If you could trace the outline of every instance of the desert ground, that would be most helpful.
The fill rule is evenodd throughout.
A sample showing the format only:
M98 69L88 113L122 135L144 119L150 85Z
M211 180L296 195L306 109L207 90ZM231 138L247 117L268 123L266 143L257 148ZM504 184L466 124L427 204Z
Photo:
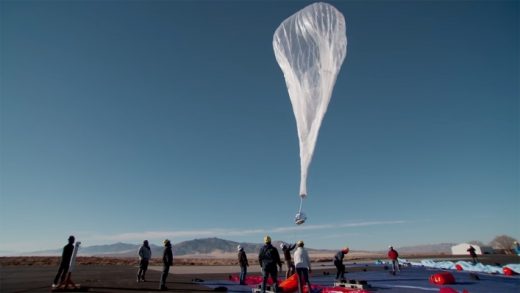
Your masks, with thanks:
M147 283L136 283L137 259L93 257L79 257L76 268L72 275L72 280L86 291L91 292L153 292L158 290L158 285L161 272L160 259L154 259L147 274ZM58 267L59 257L1 257L0 262L0 292L49 292ZM171 269L167 284L170 292L209 292L215 290L209 287L201 285L199 281L227 280L230 274L237 274L239 270L235 259L223 258L218 259L190 258L176 258L174 265ZM313 277L335 272L329 257L327 260L324 256L313 256ZM481 261L486 264L501 264L520 263L520 257L509 255L486 255L481 257ZM371 257L351 256L346 262L347 266L362 263L371 263L375 260L384 258L371 255ZM467 260L467 258L441 255L433 256L414 256L418 259L428 258L438 260L444 259L459 260ZM259 274L259 268L254 259L254 255L249 256L252 262L249 272L251 274ZM350 271L363 270L362 266L353 266L346 269Z

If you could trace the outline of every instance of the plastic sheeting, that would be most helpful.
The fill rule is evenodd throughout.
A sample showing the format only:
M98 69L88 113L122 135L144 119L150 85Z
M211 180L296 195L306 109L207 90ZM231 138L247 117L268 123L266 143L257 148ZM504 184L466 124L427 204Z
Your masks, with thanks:
M397 293L438 292L443 288L429 282L429 278L432 274L441 272L437 269L423 267L418 261L419 266L404 267L397 275L389 274L388 270L381 269L381 265L372 265L360 264L355 266L361 266L368 270L349 270L348 275L348 279L353 280L366 280L372 287L368 291L372 292ZM516 293L520 292L520 276L507 276L496 274L480 274L480 278L476 280L472 277L470 273L464 272L450 271L456 279L456 284L446 285L460 293L465 291L473 293L487 293L491 292L510 293ZM228 292L240 293L251 292L251 288L257 286L242 286L235 282L230 281L226 277L226 280L208 280L200 283L201 285L213 288L224 286L228 288ZM335 280L335 268L329 268L330 275L325 275L317 272L313 272L310 277L314 290L330 288Z
M463 271L474 272L478 272L496 274L503 274L503 268L506 267L510 268L513 271L520 274L520 264L509 264L502 267L500 266L485 265L481 263L474 264L470 262L464 261L453 262L449 261L439 261L427 260L423 260L419 262L411 262L412 265L449 270L456 270L458 264L462 269Z
M314 3L299 11L285 20L276 30L273 37L273 47L275 56L284 75L296 121L299 139L301 171L300 196L304 198L307 194L306 182L308 170L313 154L319 130L330 100L337 75L345 58L347 41L346 32L346 25L344 17L337 9L327 3Z

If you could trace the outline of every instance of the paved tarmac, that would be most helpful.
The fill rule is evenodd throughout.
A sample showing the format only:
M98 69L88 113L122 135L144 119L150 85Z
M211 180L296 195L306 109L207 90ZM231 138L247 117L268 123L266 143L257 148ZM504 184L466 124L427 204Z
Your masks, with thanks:
M153 292L158 291L161 272L152 270L147 271L147 282L141 283L136 282L137 267L126 266L108 265L98 266L94 265L76 266L71 279L82 287L84 291L93 292ZM0 271L0 292L4 293L11 292L50 292L52 283L58 268L50 266L27 267L13 266L2 267ZM213 291L213 289L192 282L194 276L185 274L180 275L174 274L170 274L167 280L167 285L171 292L204 292Z
M158 291L161 272L161 266L150 266L146 276L147 282L141 283L136 283L136 275L138 268L134 266L114 265L78 265L72 275L72 280L83 288L83 291L94 292L154 292ZM168 292L213 292L216 286L207 286L207 282L218 285L221 280L228 280L230 274L237 274L239 269L237 266L173 266L167 280ZM1 266L0 271L0 292L50 292L52 283L58 268L54 266ZM323 271L333 271L329 265L322 265L315 269L315 274L323 275ZM259 274L259 266L252 266L249 274Z
M137 266L125 265L89 265L78 265L72 275L72 280L86 291L91 292L158 292L161 267L152 265L147 272L147 283L136 283ZM439 288L429 283L427 278L437 271L419 267L404 268L398 276L391 276L382 265L347 263L347 278L361 280L368 280L373 286L375 292L421 292L428 291L438 292ZM228 281L231 274L238 274L238 266L173 266L167 280L168 292L213 292L216 287L224 286L229 288L229 292L250 292L251 288L245 287L238 287ZM1 265L0 270L0 292L50 292L52 282L59 267L50 265ZM452 286L456 290L468 289L470 293L488 292L520 292L520 276L508 277L501 275L479 274L481 280L475 280L466 272L453 272L458 283ZM312 284L327 286L333 283L333 276L335 269L328 264L314 264L311 280ZM518 257L510 257L501 260L504 264L518 262ZM259 266L250 266L249 275L259 275ZM500 259L494 257L486 261L494 263Z

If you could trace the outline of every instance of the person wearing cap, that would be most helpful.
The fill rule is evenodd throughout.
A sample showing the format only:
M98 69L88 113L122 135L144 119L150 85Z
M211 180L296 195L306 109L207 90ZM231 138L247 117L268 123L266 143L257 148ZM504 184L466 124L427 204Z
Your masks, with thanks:
M166 279L169 273L170 266L174 265L173 264L173 259L172 246L170 240L166 239L163 241L164 247L163 256L162 261L163 259L163 269L160 281L160 285L159 289L162 291L169 290L166 286Z
M392 264L392 274L395 275L398 270L399 272L398 256L398 252L395 250L394 250L393 246L389 246L388 257L390 260Z
M297 242L297 248L294 254L295 267L301 284L303 280L308 287L308 292L312 292L311 289L311 284L309 278L309 273L311 273L311 264L310 259L308 253L304 248L304 242L301 240Z
M240 276L240 285L246 285L245 280L247 272L247 267L249 266L247 256L245 252L243 247L240 245L239 244L237 248L238 252L238 259L241 271Z
M74 248L75 237L71 235L68 239L68 244L66 244L63 248L61 260L59 268L57 274L54 279L52 286L53 287L57 287L58 285L58 280L62 283L64 282L70 266L70 263L72 256Z
M283 241L280 245L280 246L284 254L284 258L287 266L286 277L286 279L290 277L295 271L295 267L294 263L291 258L291 251L296 248L296 244L288 244L284 242Z
M267 281L268 277L270 276L273 282L273 290L271 291L277 292L278 288L278 277L277 264L281 271L282 263L279 254L276 248L271 244L271 240L270 236L264 236L264 246L260 250L258 258L260 265L262 269L262 276L263 276L261 293L265 293L266 289Z
M151 258L151 250L149 245L148 240L144 240L143 243L138 252L139 260L139 268L137 276L137 282L146 282L145 277L146 272L148 267L149 261Z
M344 280L344 275L346 268L344 264L343 263L344 256L349 252L349 248L348 247L344 247L344 248L335 254L334 259L334 264L337 270L336 275L336 280L340 281Z

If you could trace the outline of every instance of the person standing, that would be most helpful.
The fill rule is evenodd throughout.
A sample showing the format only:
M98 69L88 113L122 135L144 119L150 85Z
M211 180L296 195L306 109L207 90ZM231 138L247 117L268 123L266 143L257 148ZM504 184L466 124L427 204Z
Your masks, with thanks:
M392 263L392 274L395 275L398 270L399 272L398 256L398 252L395 250L394 250L393 246L389 246L388 257Z
M166 279L169 273L170 266L174 265L173 264L173 259L172 246L170 240L166 239L163 241L164 247L163 256L162 261L163 259L163 269L160 282L160 288L158 288L162 291L168 290L167 286L166 285Z
M278 288L278 277L277 264L281 270L282 265L279 254L276 248L272 246L270 236L264 236L264 246L260 250L258 258L259 259L259 263L262 269L262 276L263 276L261 293L265 293L266 289L267 281L268 277L270 276L273 283L273 290L271 291L277 292Z
M344 275L346 268L344 264L343 263L344 256L349 252L349 247L345 247L337 253L334 257L334 264L337 270L336 277L336 281L340 281L344 280Z
M143 243L138 252L139 258L139 268L137 276L137 282L146 282L145 277L146 272L148 267L149 261L151 258L151 250L149 244L147 240L144 240Z
M476 252L476 250L471 244L470 246L467 250L472 258L473 263L474 265L477 264L478 260Z
M54 279L52 286L53 288L58 286L58 281L60 280L60 284L64 282L70 266L70 263L72 256L74 248L75 237L71 235L68 239L68 244L66 244L63 248L62 254L61 261L57 274Z
M286 279L290 277L295 271L295 266L291 258L291 253L290 253L295 247L296 249L296 244L288 244L284 242L283 241L280 245L280 246L284 254L284 258L287 266L286 277Z
M309 275L312 271L311 270L311 264L310 259L308 253L304 248L304 242L301 240L297 242L297 248L294 254L294 257L296 272L298 275L300 285L304 281L308 288L308 292L312 292L311 288L311 284L309 279ZM304 289L299 286L302 290Z
M238 252L238 259L241 271L240 274L240 285L246 285L245 280L247 273L247 267L249 266L247 256L245 252L243 247L240 245L239 244L237 248Z

